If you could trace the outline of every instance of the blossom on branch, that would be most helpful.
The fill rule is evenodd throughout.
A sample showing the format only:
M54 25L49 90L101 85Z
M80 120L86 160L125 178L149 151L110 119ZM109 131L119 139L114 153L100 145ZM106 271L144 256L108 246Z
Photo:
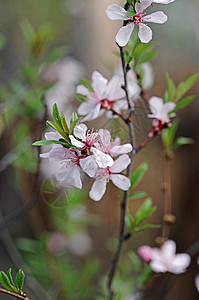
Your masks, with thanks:
M135 14L131 16L127 16L127 11L123 8L115 4L109 5L106 11L108 18L112 20L121 20L126 21L126 25L121 27L118 32L116 36L116 40L117 44L121 47L125 46L128 42L133 31L135 27L135 25L139 26L139 30L138 35L142 43L148 43L152 38L152 29L143 22L149 22L162 24L167 21L167 17L162 11L158 11L149 15L145 15L145 10L155 1L151 0L140 0L140 2L136 2L135 7Z
M143 246L138 249L138 253L142 259L148 262L150 261L150 266L153 271L157 273L161 273L170 272L176 274L180 274L185 272L187 267L190 265L191 259L189 255L185 253L175 254L176 252L176 246L175 242L171 240L167 240L160 249L156 248L152 248L148 246Z
M86 101L80 104L77 111L79 115L84 116L83 121L88 121L93 120L101 116L104 112L106 110L111 113L111 117L114 114L120 113L122 109L128 109L127 101L123 99L125 97L125 93L122 87L122 82L119 76L115 75L108 83L108 80L102 76L99 72L95 71L91 75L92 80L91 85L93 91L90 90L83 85L79 85L77 88L77 93L86 96Z

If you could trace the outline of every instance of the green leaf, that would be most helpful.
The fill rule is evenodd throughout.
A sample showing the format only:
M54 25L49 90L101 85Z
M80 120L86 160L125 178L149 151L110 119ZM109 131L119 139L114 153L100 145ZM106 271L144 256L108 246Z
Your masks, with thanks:
M62 127L67 134L69 134L69 129L65 119L65 117L62 111L61 116L61 121Z
M30 22L26 19L22 21L20 25L27 43L30 48L32 45L33 40L35 33L34 29Z
M0 34L0 50L4 48L6 44L7 41L4 35Z
M148 217L151 216L156 209L156 207L152 207L152 199L150 198L149 198L145 199L145 200L141 206L137 211L135 217L135 223L136 227L138 225L144 220Z
M51 52L44 60L44 63L49 64L65 56L67 52L67 47L64 46L62 47L57 48L52 51Z
M83 79L80 81L80 85L81 84L86 87L89 91L93 92L93 89L89 81L85 79Z
M146 265L143 271L143 268L142 271L138 278L138 288L140 288L148 282L151 277L152 277L153 273L151 269L149 264L146 264Z
M178 85L176 94L175 98L175 102L177 102L186 92L190 90L197 81L199 77L199 74L195 74L191 76L186 80L187 81L182 82Z
M154 43L150 43L148 44L139 44L136 48L134 52L135 65L136 64L141 64L150 60L155 57L155 56L157 53L157 51L153 49L156 44Z
M168 153L169 150L170 151L171 146L173 142L177 129L178 125L177 121L173 122L172 126L168 128L162 130L162 140L165 147Z
M48 121L47 120L46 125L51 127L60 133L65 139L69 141L69 138L66 132L64 132L62 128L57 124L50 121Z
M127 64L130 63L133 58L130 56L127 50L125 50L124 53L125 57L125 61Z
M187 106L194 100L194 96L191 96L187 97L183 99L175 106L174 110L175 112L186 107Z
M159 228L162 226L155 224L144 224L143 226L139 227L137 226L132 229L131 232L138 232L143 231L149 229L154 229Z
M126 225L129 229L133 227L133 219L131 215L129 214L125 216L125 221Z
M12 277L11 273L12 269L10 268L7 273L8 278L10 282L10 284L14 286L13 278Z
M165 102L169 102L173 100L174 97L176 92L176 88L172 79L170 78L168 72L166 75L167 87L167 91L165 93L164 98Z
M67 140L63 139L58 140L60 141L54 140L43 140L37 141L32 144L34 146L41 146L55 144L60 144L67 148L69 148L73 147L73 148L75 147L71 145L73 144L70 144Z
M56 123L62 128L61 120L59 111L56 103L54 103L53 108L53 116L55 123Z
M130 181L131 179L131 188L133 188L139 184L148 168L148 164L145 162L143 162L133 173L131 176Z
M23 270L20 269L16 275L15 279L16 285L18 289L18 292L21 293L23 286L25 274L24 274Z
M148 194L147 193L142 191L137 191L139 192L134 192L133 194L129 195L128 199L136 199L144 197Z
M2 271L0 273L0 281L2 285L5 289L10 290L8 291L18 292L18 291L15 286L14 286L11 284L9 279L7 275Z
M38 70L37 66L27 63L26 63L22 66L22 70L25 77L27 81L31 84L37 80L38 74Z
M73 131L76 125L77 126L79 122L80 119L82 119L78 117L77 113L73 112L72 115L70 122L70 126L69 133L71 136L73 133Z
M85 102L87 97L84 95L80 94L76 94L76 99L80 102Z
M126 16L131 17L131 16L135 16L136 14L136 12L134 11L127 11L126 14Z
M128 254L128 256L130 259L133 265L133 269L136 274L140 273L140 272L142 268L142 264L141 260L137 254L135 252L131 251Z
M172 147L172 149L173 151L177 149L179 147L183 145L193 144L194 142L194 140L190 138L182 137L178 137L175 141Z

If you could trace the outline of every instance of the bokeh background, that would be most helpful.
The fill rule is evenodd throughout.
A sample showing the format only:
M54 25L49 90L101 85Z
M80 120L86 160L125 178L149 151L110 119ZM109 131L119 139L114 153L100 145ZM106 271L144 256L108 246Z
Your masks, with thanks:
M114 39L117 31L121 25L119 21L110 21L106 16L105 12L106 8L113 1L105 0L56 0L33 0L0 0L0 24L1 42L6 44L1 50L0 81L2 87L8 86L19 71L21 64L28 59L28 49L22 32L21 25L26 18L35 29L45 23L51 24L55 33L51 48L66 46L65 67L63 61L51 67L45 74L47 79L61 82L53 92L49 93L45 100L50 115L54 101L63 108L67 116L77 107L78 103L75 99L75 87L82 77L89 79L92 72L96 69L110 79L114 70L120 63L118 57L114 53L117 49ZM79 201L76 211L76 220L84 216L87 220L83 231L79 234L79 226L73 237L70 212L75 214L71 206L72 199L68 199L68 206L58 202L51 205L45 193L48 168L42 161L42 169L40 173L40 187L37 205L28 212L24 210L15 218L5 224L4 217L18 209L31 198L34 191L34 166L24 168L23 164L15 163L19 155L18 150L11 153L12 147L9 140L15 129L15 124L5 126L1 117L0 126L1 141L0 178L0 213L1 237L0 252L0 270L7 270L10 266L15 270L21 262L18 252L27 247L35 247L30 243L25 243L25 237L30 241L39 239L45 235L45 242L50 247L60 243L65 245L65 241L61 235L50 236L55 230L57 220L60 219L59 226L68 236L71 259L78 262L78 266L82 266L84 260L94 256L99 260L100 272L105 273L112 257L110 236L116 236L119 224L119 193L110 185L106 194L99 203L95 203L86 197L88 190L85 191L84 202ZM151 62L154 73L154 85L149 91L149 95L163 96L166 86L165 74L167 71L176 84L199 71L199 0L177 0L170 5L156 5L158 9L162 9L170 17L165 25L150 25L153 29L153 39L157 44L158 56ZM182 252L189 248L198 238L199 226L199 134L199 90L198 83L190 90L196 99L191 105L179 114L180 123L177 135L194 138L194 144L190 146L185 146L178 150L172 162L171 174L172 190L172 210L176 217L176 221L171 230L170 237L178 242L178 251ZM163 198L161 187L163 180L163 153L161 141L157 138L142 151L136 158L135 167L143 161L148 161L149 168L143 182L139 185L139 190L145 190L152 198L158 209L151 220L155 223L161 224L163 215ZM195 255L188 272L178 277L174 282L165 299L171 300L175 299L188 300L198 299L198 294L194 285L194 278L199 269L196 263L197 254ZM155 239L161 232L160 228L150 231L139 233L129 243L129 248L136 251L137 247L143 244L149 244L155 246ZM136 126L136 139L138 145L145 137L150 124L145 114L137 110L135 114ZM104 126L110 128L106 120L102 118L90 124L96 128ZM142 201L138 200L130 203L130 211L136 211ZM0 106L1 113L5 113L5 109L12 109L12 105L7 107L1 98ZM79 296L69 296L65 299L95 299L91 296L86 298ZM59 212L59 206L67 219L65 224ZM38 299L28 286L32 299ZM57 219L53 220L54 206L57 214ZM0 293L0 299L10 299ZM22 109L23 103L18 103L18 110ZM79 248L84 249L82 253L78 253ZM122 5L122 0L114 2ZM33 290L38 289L33 283ZM116 122L114 130L118 131ZM76 232L80 235L79 240Z

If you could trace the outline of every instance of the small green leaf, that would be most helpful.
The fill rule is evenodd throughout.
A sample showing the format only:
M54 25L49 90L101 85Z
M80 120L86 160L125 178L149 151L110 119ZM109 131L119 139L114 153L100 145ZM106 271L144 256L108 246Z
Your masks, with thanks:
M175 136L177 130L178 124L176 121L174 122L173 122L172 126L168 128L162 130L162 140L165 147L167 151L168 152L169 152Z
M186 107L187 106L194 100L194 96L191 96L187 97L183 99L175 106L174 110L175 112Z
M89 81L85 79L83 79L80 81L80 85L81 84L86 87L89 91L93 92L93 89Z
M85 102L87 97L84 95L80 94L76 94L76 99L80 102Z
M18 292L21 293L23 286L25 274L24 274L23 270L20 269L16 275L15 279L16 285L18 289Z
M155 224L144 224L143 226L139 227L137 226L132 229L131 232L138 232L143 231L149 229L154 229L159 228L162 226Z
M131 188L133 188L139 184L148 168L148 164L145 162L143 162L133 173L131 176Z
M176 92L176 88L172 79L170 78L168 72L166 75L167 86L167 90L164 96L164 100L165 102L169 102L172 101Z
M76 125L77 126L79 122L80 119L82 119L78 117L77 113L73 112L72 115L70 122L70 126L69 133L71 136L73 133L73 131Z
M135 252L131 251L128 254L128 256L130 259L133 265L133 269L136 274L140 273L140 272L142 268L142 264L141 260L137 254Z
M150 198L149 198L145 199L145 200L141 206L137 211L135 217L135 223L136 227L138 225L144 220L148 217L151 216L156 209L156 207L152 207L152 199Z
M126 14L126 16L131 17L131 16L135 16L136 14L136 12L134 11L127 11Z
M18 291L15 286L14 286L11 284L9 279L7 275L2 271L0 273L0 281L4 288L5 288L10 291L17 292L18 292Z
M157 53L157 51L153 49L156 44L154 43L150 43L148 44L139 44L136 48L134 52L135 65L136 64L141 64L150 60L155 57L155 56Z
M42 146L54 144L60 144L67 148L69 148L73 147L73 148L75 147L71 145L73 144L70 144L67 140L63 139L58 140L60 141L54 140L45 140L37 141L32 144L34 146Z
M194 142L194 140L190 138L182 137L178 137L175 141L172 147L172 149L173 151L177 149L179 147L183 145L193 144Z
M69 129L65 119L65 117L62 111L61 116L61 121L62 127L67 134L69 134Z
M151 277L152 277L153 273L151 269L149 264L146 264L146 265L143 271L143 268L142 271L138 278L138 288L140 288L148 282Z
M33 42L33 40L35 33L34 29L31 24L26 18L25 21L24 19L20 25L27 43L29 47L31 47Z
M49 64L65 56L67 52L67 48L64 46L65 47L60 47L55 49L52 51L51 52L44 60L44 63Z
M10 284L14 286L13 278L12 277L11 273L12 269L10 268L7 273L8 278L10 282Z
M133 219L131 215L129 214L125 216L125 221L126 225L129 229L133 227Z
M59 111L56 103L54 103L53 108L53 116L55 123L56 123L62 128L61 120Z
M47 120L46 125L51 127L60 133L65 139L69 141L69 138L66 132L64 132L62 128L57 124L50 121L48 121Z
M130 56L127 50L125 50L124 53L125 57L125 61L127 64L130 63L133 58Z
M147 193L142 191L137 191L139 192L134 192L133 194L129 195L128 199L136 199L144 197L148 194Z
M199 74L195 74L191 76L186 80L187 81L182 82L178 85L176 94L175 98L175 102L177 102L184 94L190 90L197 81L199 77Z

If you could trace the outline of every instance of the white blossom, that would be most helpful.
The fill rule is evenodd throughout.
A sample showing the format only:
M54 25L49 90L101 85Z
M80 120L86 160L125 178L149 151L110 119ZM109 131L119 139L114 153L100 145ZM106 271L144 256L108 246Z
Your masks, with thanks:
M120 20L127 21L127 25L121 27L118 32L116 36L116 41L118 45L122 47L127 44L134 29L135 25L139 26L139 30L138 35L142 43L148 43L152 38L152 29L143 22L151 22L161 24L165 23L167 21L167 17L162 11L158 11L149 15L145 15L145 10L155 1L151 0L140 0L140 2L136 2L135 7L135 16L126 16L127 11L123 8L115 4L109 5L106 11L108 18L112 20Z
M163 124L166 123L170 122L169 113L172 112L176 105L174 102L168 102L164 103L162 98L156 97L154 96L149 99L149 106L152 113L148 115L149 118L153 118L158 120L162 122Z

